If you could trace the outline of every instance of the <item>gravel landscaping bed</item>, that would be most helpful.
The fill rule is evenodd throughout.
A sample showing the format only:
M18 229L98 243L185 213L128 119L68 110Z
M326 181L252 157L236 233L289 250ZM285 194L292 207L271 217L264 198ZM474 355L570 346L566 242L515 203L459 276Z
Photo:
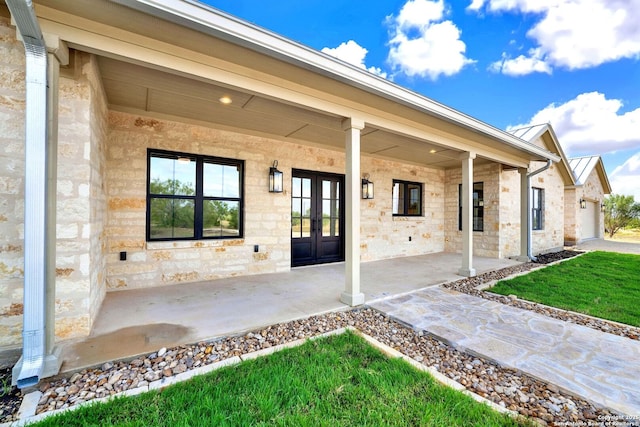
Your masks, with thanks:
M107 363L98 368L84 370L70 376L41 384L40 389L43 393L37 409L37 413L68 407L96 398L108 396L195 368L258 350L313 336L347 326L352 326L422 363L432 367L476 393L502 406L534 419L542 425L556 425L569 422L590 421L595 425L599 425L598 419L623 419L608 410L595 407L588 402L559 390L556 386L539 381L514 370L501 367L493 363L459 351L422 332L413 330L369 308L340 312L336 312L272 326L240 336L166 349L125 362ZM0 422L13 419L5 416Z
M442 285L449 289L523 309L533 311L546 316L585 326L605 332L622 336L636 340L640 340L640 329L629 325L625 325L572 312L522 300L508 296L500 295L485 291L477 288L488 283L504 279L515 274L524 273L550 263L576 256L584 252L564 250L562 251L538 256L537 262L531 262L486 273L470 278L465 278Z

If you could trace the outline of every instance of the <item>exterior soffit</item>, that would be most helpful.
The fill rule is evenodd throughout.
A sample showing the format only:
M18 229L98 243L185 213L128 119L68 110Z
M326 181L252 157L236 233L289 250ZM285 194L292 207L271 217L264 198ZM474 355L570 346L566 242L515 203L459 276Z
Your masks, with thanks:
M516 148L458 126L397 105L394 114L360 103L336 96L314 88L295 84L276 76L268 75L214 58L118 29L112 28L39 5L38 12L41 16L41 24L44 30L59 35L73 47L95 53L121 58L154 68L159 68L197 80L247 92L287 103L291 105L306 106L335 116L346 117L359 117L374 127L437 144L443 147L461 151L473 151L484 157L513 166L522 166L532 159L533 153L526 154ZM411 115L426 121L431 119L431 123L423 124ZM381 106L386 101L380 100Z

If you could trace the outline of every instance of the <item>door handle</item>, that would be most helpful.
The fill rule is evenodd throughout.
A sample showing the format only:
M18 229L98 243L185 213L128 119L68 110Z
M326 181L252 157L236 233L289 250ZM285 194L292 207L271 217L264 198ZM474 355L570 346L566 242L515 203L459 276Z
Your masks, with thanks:
M316 219L311 219L311 231L314 232L316 231Z

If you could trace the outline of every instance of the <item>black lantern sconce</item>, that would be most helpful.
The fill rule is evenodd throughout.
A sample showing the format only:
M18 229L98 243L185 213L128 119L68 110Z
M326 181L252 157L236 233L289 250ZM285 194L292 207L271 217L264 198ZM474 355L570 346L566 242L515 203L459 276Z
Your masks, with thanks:
M374 197L374 186L373 182L369 181L369 174L365 174L363 178L362 179L362 199L373 199Z
M586 200L581 198L579 202L580 203L580 207L581 209L585 209L587 208L587 204Z
M279 193L283 192L283 173L277 169L278 164L278 160L275 160L272 167L270 167L269 176L269 192L275 193Z
M605 203L603 202L601 202L601 212L604 213L605 213L606 209Z

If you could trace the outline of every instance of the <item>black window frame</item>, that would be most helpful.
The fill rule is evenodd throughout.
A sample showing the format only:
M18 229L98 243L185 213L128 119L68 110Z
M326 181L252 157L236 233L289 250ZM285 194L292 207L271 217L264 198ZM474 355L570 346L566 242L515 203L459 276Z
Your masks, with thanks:
M472 224L474 232L484 232L484 200L483 196L484 192L484 182L473 182L473 188L472 195L478 193L478 197L473 197L474 204L472 207L472 211L473 219ZM458 230L462 232L462 184L458 184L459 196L459 205L458 226ZM476 185L481 185L482 189L479 191L475 190ZM481 227L476 227L476 225L479 221L481 223ZM478 201L478 206L475 205L476 200Z
M393 205L392 208L392 216L397 217L422 217L424 212L423 183L393 179L392 184L392 200L393 198L393 188L398 184L404 187L403 192L404 196L403 201L403 213L393 213ZM419 187L419 213L408 213L410 205L410 198L407 196L410 194L408 190L409 185L414 185Z
M544 188L532 187L531 202L531 226L532 230L544 230L544 210L545 203L544 192ZM538 202L536 205L536 198L538 198ZM536 216L536 212L539 214ZM536 223L536 219L538 220Z
M240 239L244 238L244 182L245 160L225 158L213 156L148 148L147 152L146 205L146 242L175 241L217 240ZM151 201L156 198L161 199L194 200L194 237L174 237L152 238L151 233ZM196 162L195 182L195 195L179 195L151 194L151 160L154 157L166 158L178 160L182 158L187 158ZM228 202L238 202L238 235L222 236L204 236L203 221L203 209L204 201L217 200ZM237 167L239 174L239 197L220 197L204 196L204 181L203 172L205 163Z

